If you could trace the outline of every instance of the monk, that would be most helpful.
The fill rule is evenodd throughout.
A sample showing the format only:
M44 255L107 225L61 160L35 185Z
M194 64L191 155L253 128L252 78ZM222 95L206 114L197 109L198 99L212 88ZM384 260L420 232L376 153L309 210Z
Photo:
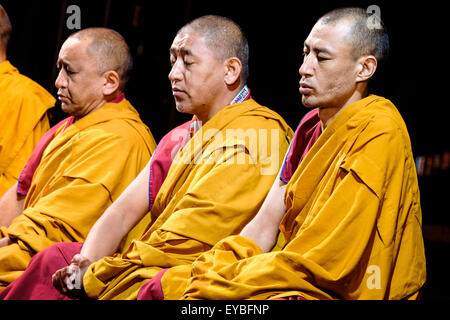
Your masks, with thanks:
M141 120L138 113L123 95L132 63L130 51L122 36L113 30L102 28L93 28L79 31L68 38L61 47L57 63L60 71L55 83L62 110L70 115L46 133L27 162L19 180L3 197L6 209L0 213L13 222L0 227L0 289L4 288L22 274L35 254L58 242L84 241L90 229L100 216L137 176L148 162L156 144L148 128ZM16 193L27 195L23 201L17 200Z
M303 63L299 70L301 76L300 89L303 105L314 109L307 114L298 127L278 180L274 184L256 217L244 228L241 234L228 237L220 241L209 251L199 256L193 264L173 268L161 273L140 292L141 299L416 299L425 281L426 272L419 188L409 136L404 121L392 102L380 96L369 94L368 83L387 56L390 41L380 19L378 28L369 28L368 19L379 19L360 8L341 8L329 12L318 20L304 43ZM276 243L278 231L283 238Z
M175 266L190 264L200 255L226 236L239 233L257 212L275 179L293 134L286 122L275 112L258 104L251 96L246 83L248 76L248 43L239 26L229 19L218 16L203 16L187 24L178 31L170 49L171 70L169 76L177 111L194 115L193 119L169 132L160 142L148 166L102 216L95 224L84 243L59 243L35 256L26 272L3 291L0 297L4 299L58 299L86 297L97 299L136 299L141 287L161 270ZM148 223L142 235L133 240L125 249L117 249L122 239L129 237L129 230L139 221Z
M25 164L40 139L49 128L49 121L47 111L54 106L56 99L37 83L20 73L7 59L7 49L12 29L9 17L4 9L0 4L0 198L16 183ZM0 223L3 221L0 213Z

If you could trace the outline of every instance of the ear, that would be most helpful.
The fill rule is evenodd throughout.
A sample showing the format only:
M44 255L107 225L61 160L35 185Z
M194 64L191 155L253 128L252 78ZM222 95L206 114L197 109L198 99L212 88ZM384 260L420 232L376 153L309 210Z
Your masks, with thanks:
M242 65L241 61L237 58L236 57L232 57L227 59L224 63L224 70L225 74L224 77L224 81L227 86L231 86L233 85L239 80L242 69Z
M103 74L104 81L103 88L103 94L104 96L108 96L113 94L118 90L120 82L120 78L117 72L115 71L108 71Z
M358 62L358 67L356 79L357 82L361 82L369 80L374 74L377 68L377 60L373 55L370 55L366 56L361 56Z

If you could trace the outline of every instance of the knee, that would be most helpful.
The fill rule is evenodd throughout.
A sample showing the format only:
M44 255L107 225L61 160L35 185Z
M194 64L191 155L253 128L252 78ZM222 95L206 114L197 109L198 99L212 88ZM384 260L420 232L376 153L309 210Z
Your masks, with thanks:
M56 264L70 264L73 256L81 251L82 243L74 242L60 242L54 244L38 253L33 257L32 261L38 261L42 264L42 261L47 261L52 264L58 262L60 262Z

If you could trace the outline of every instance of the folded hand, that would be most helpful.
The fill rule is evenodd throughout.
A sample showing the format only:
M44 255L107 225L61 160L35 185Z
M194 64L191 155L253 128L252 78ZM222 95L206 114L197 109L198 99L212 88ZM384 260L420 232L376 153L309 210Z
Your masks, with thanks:
M62 293L74 298L79 298L84 295L85 295L83 287L83 277L88 267L91 263L91 261L80 254L76 254L72 259L71 264L55 272L52 277L52 282L55 288Z

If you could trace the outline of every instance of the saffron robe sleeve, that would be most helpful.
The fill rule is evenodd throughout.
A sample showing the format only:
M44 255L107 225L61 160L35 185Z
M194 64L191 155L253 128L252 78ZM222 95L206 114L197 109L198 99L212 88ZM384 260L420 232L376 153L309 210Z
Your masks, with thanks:
M13 185L17 182L21 171L37 143L49 128L49 123L47 110L54 106L55 102L55 98L42 87L38 84L25 76L20 74L17 69L6 60L0 64L0 198Z
M92 264L88 269L83 280L85 291L89 297L101 299L136 299L139 290L143 284L154 276L163 268L192 263L198 255L209 249L218 241L227 235L239 233L245 224L255 215L272 184L276 176L292 135L292 131L280 116L251 99L242 103L228 106L220 111L201 128L176 156L154 202L151 212L151 219L148 229L140 239L134 240L129 248L111 257L106 257ZM233 135L239 132L248 136Z
M26 197L22 214L13 220L8 228L2 227L0 231L2 236L9 236L13 242L11 246L0 248L0 285L4 286L11 282L21 274L34 254L57 242L82 242L95 222L106 209L134 179L145 166L156 146L149 130L141 121L137 112L126 99L119 103L108 103L76 122L60 133L49 143L42 156L41 161L34 174L29 192Z
M182 298L189 299L272 299L294 296L310 299L414 299L425 281L426 274L424 248L421 227L421 210L417 177L408 134L401 116L391 102L383 98L371 95L344 109L327 127L300 164L287 186L285 199L287 211L280 226L288 244L280 251L265 253L251 240L240 236L233 236L224 239L193 263L190 280Z

